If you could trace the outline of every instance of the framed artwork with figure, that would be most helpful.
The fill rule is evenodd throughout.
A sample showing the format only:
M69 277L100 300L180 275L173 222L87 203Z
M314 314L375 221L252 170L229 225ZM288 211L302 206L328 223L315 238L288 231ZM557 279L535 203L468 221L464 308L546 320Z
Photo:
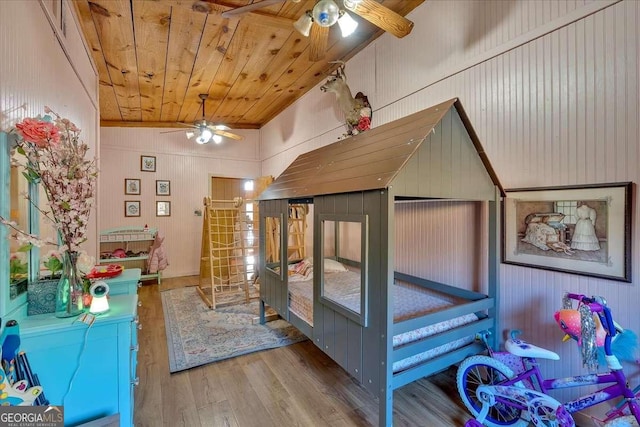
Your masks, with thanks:
M503 242L502 255L504 263L597 277L627 282L631 282L631 214L632 182L619 183L537 188L508 189L503 204Z
M126 178L125 181L125 195L140 195L141 193L140 179L134 179Z

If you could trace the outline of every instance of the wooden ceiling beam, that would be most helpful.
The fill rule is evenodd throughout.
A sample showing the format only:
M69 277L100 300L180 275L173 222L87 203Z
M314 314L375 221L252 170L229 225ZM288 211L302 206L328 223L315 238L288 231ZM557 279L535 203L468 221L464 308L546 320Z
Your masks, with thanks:
M152 121L128 121L106 120L100 120L100 127L131 127L154 128L173 128L186 130L192 126L186 123L176 122ZM259 129L261 124L254 123L224 123L232 129Z

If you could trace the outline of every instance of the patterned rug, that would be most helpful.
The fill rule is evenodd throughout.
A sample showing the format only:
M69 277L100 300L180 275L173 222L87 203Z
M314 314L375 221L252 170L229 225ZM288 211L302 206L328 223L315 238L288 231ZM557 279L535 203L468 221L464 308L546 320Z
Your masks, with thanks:
M242 304L220 307L215 310L208 309L194 286L165 291L161 293L168 347L170 372L172 373L253 352L285 346L308 339L302 333L281 318L262 325L253 323L253 319L259 315L259 301L253 301L248 304Z

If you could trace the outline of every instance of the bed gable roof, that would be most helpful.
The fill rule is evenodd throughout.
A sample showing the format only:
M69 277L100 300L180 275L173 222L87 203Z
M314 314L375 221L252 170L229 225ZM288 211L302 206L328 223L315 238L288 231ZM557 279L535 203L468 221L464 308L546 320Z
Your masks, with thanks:
M375 128L368 131L300 155L260 196L259 200L307 198L314 196L389 188L392 184L410 190L408 185L412 177L411 173L402 173L406 165L420 166L421 161L417 155L425 150L420 148L444 118L453 110L462 129L457 135L464 135L459 140L468 142L476 154L476 160L492 184L501 187L458 99L451 99L432 107ZM421 194L426 190L432 191L426 186L422 186L419 194L407 193L394 191L395 195L415 197L436 197L457 198L463 195L441 193L437 194ZM434 156L430 156L429 163L440 161ZM449 162L457 162L455 158L449 156ZM443 169L452 169L448 165Z

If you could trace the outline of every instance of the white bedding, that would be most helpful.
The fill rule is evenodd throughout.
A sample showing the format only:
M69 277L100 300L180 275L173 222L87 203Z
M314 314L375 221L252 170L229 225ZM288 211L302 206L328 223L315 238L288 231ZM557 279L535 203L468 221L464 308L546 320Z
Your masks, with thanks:
M396 283L394 287L394 321L397 322L434 312L453 306L463 301L419 286L406 283ZM308 280L289 281L289 310L308 323L313 327L313 280ZM476 314L469 314L394 336L393 341L394 348L478 320ZM404 359L393 364L393 371L398 372L411 367L423 361L464 346L474 340L474 336L469 336L443 345L423 353ZM345 286L359 287L359 273L349 272L324 273L326 278L330 273L333 277L330 283L341 283ZM344 294L353 294L349 290L345 289ZM346 284L351 280L351 285ZM340 279L335 275L341 275Z

